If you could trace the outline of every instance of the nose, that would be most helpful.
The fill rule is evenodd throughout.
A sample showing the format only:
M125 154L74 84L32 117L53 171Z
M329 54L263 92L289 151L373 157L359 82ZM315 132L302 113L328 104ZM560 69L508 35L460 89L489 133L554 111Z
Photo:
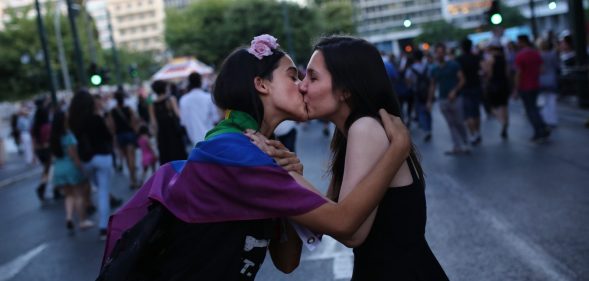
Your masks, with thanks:
M299 92L304 95L307 93L307 86L306 79L303 79L298 85Z

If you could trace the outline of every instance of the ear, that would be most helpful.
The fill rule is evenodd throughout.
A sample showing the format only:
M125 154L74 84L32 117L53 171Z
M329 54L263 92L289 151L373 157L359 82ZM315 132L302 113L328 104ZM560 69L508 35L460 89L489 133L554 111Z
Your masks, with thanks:
M264 95L268 94L269 93L269 89L267 83L266 85L266 80L260 77L255 77L254 80L254 85L256 90L260 93Z
M351 96L350 92L347 90L342 90L341 92L340 90L339 100L343 102L349 99Z

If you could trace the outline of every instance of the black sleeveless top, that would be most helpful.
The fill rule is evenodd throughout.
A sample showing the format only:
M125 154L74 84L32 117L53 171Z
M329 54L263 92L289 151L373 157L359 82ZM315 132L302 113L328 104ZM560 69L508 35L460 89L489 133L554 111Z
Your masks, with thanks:
M439 281L449 280L430 249L425 239L426 209L424 186L421 182L411 158L408 158L407 162L412 175L413 183L407 186L393 188L389 188L379 205L373 225L365 241L361 246L354 248L354 269L352 281L408 280Z
M126 106L121 107L117 106L111 110L111 115L113 119L116 129L115 127L116 134L134 132L133 128L131 126L132 113L130 108Z

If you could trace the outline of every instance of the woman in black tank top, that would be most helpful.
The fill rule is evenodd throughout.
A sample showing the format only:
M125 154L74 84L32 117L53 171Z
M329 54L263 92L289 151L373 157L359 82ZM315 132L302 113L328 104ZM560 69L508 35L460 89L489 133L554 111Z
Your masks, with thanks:
M342 200L350 192L354 185L368 173L379 158L387 142L382 129L375 120L379 106L400 117L400 108L387 76L384 65L377 49L365 40L347 37L328 37L323 39L314 47L315 51L309 63L308 73L299 88L305 97L310 118L326 118L335 123L337 128L332 141L331 180L329 194L333 200ZM425 239L426 209L423 172L413 149L406 161L406 168L401 168L389 189L377 208L360 229L353 237L335 237L345 244L354 248L354 270L352 280L368 280L372 281L387 280L449 280L430 249ZM335 104L331 108L324 104Z

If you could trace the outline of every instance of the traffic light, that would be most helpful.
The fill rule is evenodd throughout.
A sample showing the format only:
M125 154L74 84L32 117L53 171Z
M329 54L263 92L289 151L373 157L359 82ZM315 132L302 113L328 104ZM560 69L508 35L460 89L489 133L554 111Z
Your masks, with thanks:
M503 21L503 17L500 10L500 4L499 0L493 0L489 9L486 13L487 18L487 22L491 24L492 25L500 25Z
M103 77L101 72L99 68L96 63L91 63L89 69L90 81L91 85L95 86L99 86L101 85L103 81Z

